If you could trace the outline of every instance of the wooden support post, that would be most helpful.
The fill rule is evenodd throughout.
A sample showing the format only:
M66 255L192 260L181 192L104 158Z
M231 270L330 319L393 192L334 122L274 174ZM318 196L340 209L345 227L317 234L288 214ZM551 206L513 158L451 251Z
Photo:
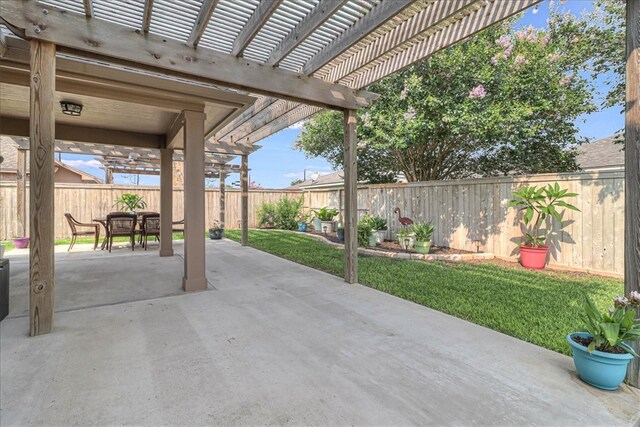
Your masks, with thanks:
M241 164L241 234L241 242L242 246L248 246L248 199L249 195L248 168L248 155L242 155Z
M226 174L224 166L220 166L220 173L219 178L220 182L219 187L219 218L220 228L225 229L225 216L226 194L226 190L225 186Z
M30 47L30 168L30 228L29 232L31 249L29 253L30 336L34 336L49 333L53 328L54 300L54 157L55 131L55 64L56 46L51 43L32 40Z
M26 170L27 158L27 150L19 149L17 151L17 173L16 177L17 203L16 205L17 209L16 215L17 221L17 225L16 236L22 237L26 236L27 230L26 223L27 225L26 210L26 190L27 174Z
M625 293L627 294L633 291L640 292L640 0L627 0L627 13L626 17L627 33L626 93L625 138ZM640 360L635 357L629 365L627 376L628 383L633 386L640 387ZM636 352L640 351L640 344L636 341L634 345Z
M205 114L200 112L184 111L183 133L184 137L184 204L185 208L184 255L184 266L183 289L187 291L193 291L206 290L207 286L205 271L205 209L204 136L204 126Z
M358 271L357 259L358 253L357 230L357 154L356 150L357 146L356 133L356 110L345 110L344 117L344 185L345 211L344 218L345 240L345 281L348 283L357 283L358 279Z
M162 257L173 256L172 236L173 206L173 149L161 149L160 152L160 227L160 246L159 255Z
M105 184L113 184L113 173L112 169L107 167L106 169L105 167Z

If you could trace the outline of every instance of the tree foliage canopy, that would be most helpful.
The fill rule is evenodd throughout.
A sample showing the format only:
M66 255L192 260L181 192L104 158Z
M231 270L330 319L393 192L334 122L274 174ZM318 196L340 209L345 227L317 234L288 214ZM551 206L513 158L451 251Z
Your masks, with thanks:
M410 181L420 181L495 175L572 171L578 169L575 162L576 146L584 140L578 136L576 122L582 115L597 111L593 75L609 70L619 72L614 65L620 61L618 19L620 0L600 0L602 8L580 18L554 8L546 30L514 27L514 20L496 25L463 42L459 43L372 85L368 89L382 95L374 104L358 112L358 157L359 179L374 182L391 182L401 172ZM322 112L306 123L295 145L309 155L324 157L337 168L341 166L343 155L343 135L342 114L334 112ZM619 82L615 78L610 82L611 92L602 103L608 106L619 102Z

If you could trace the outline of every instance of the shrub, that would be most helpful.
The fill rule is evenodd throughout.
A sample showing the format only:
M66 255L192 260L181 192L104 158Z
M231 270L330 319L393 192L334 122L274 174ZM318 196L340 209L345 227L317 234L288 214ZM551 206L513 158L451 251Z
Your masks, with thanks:
M293 199L285 198L280 199L276 205L275 214L275 227L279 229L290 230L296 230L299 216L300 216L303 203L303 197L297 200Z
M358 223L357 228L357 234L358 246L365 247L369 247L369 239L373 231L374 231L371 222L370 217L363 217Z
M375 217L370 217L370 221L373 229L375 231L386 231L387 229L387 220L379 216L373 216Z
M125 193L118 198L116 200L113 206L117 206L122 211L135 211L139 209L144 209L147 205L142 196L135 194L129 193Z
M277 207L275 203L270 203L264 202L257 208L257 222L259 228L275 228L276 224L276 211Z

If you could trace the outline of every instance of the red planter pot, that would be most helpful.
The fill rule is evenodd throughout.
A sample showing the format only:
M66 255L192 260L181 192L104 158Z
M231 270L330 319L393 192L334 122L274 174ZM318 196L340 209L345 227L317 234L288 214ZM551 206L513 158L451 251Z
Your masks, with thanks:
M545 268L549 248L546 246L532 247L524 246L520 246L520 261L522 266L526 268L531 269L540 270Z

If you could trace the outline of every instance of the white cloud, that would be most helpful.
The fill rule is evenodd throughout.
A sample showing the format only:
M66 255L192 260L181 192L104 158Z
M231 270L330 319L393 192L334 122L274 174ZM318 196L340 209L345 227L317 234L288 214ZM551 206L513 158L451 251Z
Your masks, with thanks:
M68 165L72 167L81 168L96 168L98 169L102 167L102 165L99 161L95 159L90 159L92 160L63 160L63 163Z
M329 173L333 171L332 167L327 165L328 166L320 166L312 165L308 165L304 167L306 168L304 169L315 171L327 171L327 173Z
M303 173L291 172L287 173L286 172L283 176L286 178L291 179L302 179L303 177Z

